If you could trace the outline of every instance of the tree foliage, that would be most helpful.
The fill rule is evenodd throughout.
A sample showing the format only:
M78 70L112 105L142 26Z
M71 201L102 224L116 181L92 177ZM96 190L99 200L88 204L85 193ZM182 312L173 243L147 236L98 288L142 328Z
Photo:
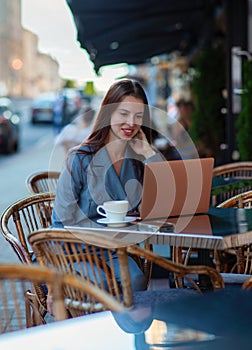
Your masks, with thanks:
M76 82L73 80L72 80L69 79L65 80L64 84L64 88L75 88L76 86Z
M225 60L225 54L222 48L207 47L200 50L194 62L195 74L191 87L195 105L195 111L192 120L192 126L190 132L192 138L198 147L201 155L213 156L217 157L220 151L220 144L224 142L225 136L225 119L220 110L226 105L222 93L225 86L226 79Z

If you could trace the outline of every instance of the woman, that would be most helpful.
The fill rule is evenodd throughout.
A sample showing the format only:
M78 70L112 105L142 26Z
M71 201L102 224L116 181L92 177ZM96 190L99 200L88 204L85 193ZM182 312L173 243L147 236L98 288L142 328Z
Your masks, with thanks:
M147 98L141 85L137 82L129 80L122 80L112 85L105 96L92 131L87 140L77 148L71 149L58 181L53 216L53 225L59 227L66 225L86 225L88 220L97 218L97 206L109 200L129 200L130 212L137 210L141 200L141 194L144 162L164 160L151 145L151 124Z
M88 226L88 220L97 219L97 206L109 200L129 200L130 213L136 211L141 201L141 194L144 162L164 160L151 146L151 125L147 98L141 85L137 82L129 80L121 80L111 86L104 98L91 134L86 141L77 148L70 149L66 163L61 173L57 186L55 202L53 213L53 226L60 227L67 225L83 225ZM134 287L134 281L132 281L134 289L141 289L140 271L134 261L130 259L130 269L132 273L132 277L138 285Z

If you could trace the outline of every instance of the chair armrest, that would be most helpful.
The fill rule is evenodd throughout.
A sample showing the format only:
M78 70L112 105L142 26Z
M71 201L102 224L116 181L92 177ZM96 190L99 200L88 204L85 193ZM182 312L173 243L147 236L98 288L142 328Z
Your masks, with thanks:
M14 236L10 234L6 234L5 236L4 234L5 239L8 241L22 263L31 263L31 258L28 254L26 250L22 245L18 239Z
M198 266L190 265L184 265L172 262L172 261L160 256L152 251L145 249L136 245L131 246L127 247L127 253L143 257L148 260L158 265L163 268L175 273L186 279L199 291L200 291L199 287L196 284L191 278L186 275L190 275L194 274L201 275L208 275L211 281L214 290L220 289L224 288L224 282L221 275L214 268L202 265L196 265Z

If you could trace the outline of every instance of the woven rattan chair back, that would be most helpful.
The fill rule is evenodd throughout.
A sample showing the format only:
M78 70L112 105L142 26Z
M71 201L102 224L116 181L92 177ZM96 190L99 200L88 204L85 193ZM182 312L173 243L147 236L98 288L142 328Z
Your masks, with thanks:
M218 166L213 169L213 176L231 177L236 178L252 178L252 162L236 162L232 163L229 163L224 165Z
M68 274L64 274L64 301L67 312L68 317L72 318L99 312L107 310L118 312L125 311L125 307L122 303L118 301L106 291L102 290L91 282L86 279L82 279L71 274L67 273Z
M45 171L41 172L36 172L31 174L26 180L26 185L28 189L31 194L44 193L48 192L55 193L58 179L60 174L60 172L56 171Z
M229 163L224 165L218 166L213 169L213 177L232 178L236 179L245 180L252 179L252 162L239 162ZM225 191L222 193L217 194L219 195L214 195L212 199L212 203L217 206L219 204L232 197L236 195L247 191L252 190L252 182L251 184L244 184L244 187L234 188L231 187L230 191Z
M41 228L48 228L51 224L51 216L55 195L53 194L46 193L44 194L37 194L20 200L9 206L3 213L1 217L1 232L14 251L21 262L25 264L33 262L34 258L33 253L27 238L30 233ZM30 295L31 299L31 302L36 302L40 304L41 308L41 318L45 317L47 308L46 297L43 287L37 283L36 288L36 295ZM36 300L37 296L39 300Z
M234 250L229 249L222 252L218 252L218 259L225 262L225 258L229 256L236 256L236 261L231 265L230 272L236 272L244 274L252 274L252 244L238 247ZM252 189L251 191L247 191L234 196L226 200L217 206L219 208L239 208L252 209Z
M141 261L144 266L146 262L154 263L169 271L189 280L196 289L200 291L198 287L190 278L189 274L205 274L209 276L212 282L213 289L223 288L223 282L222 278L216 270L212 268L204 266L186 266L179 264L173 262L156 254L150 250L143 248L138 245L112 239L101 233L94 233L94 231L76 232L69 232L63 229L46 229L32 233L29 237L30 244L33 248L39 263L48 266L52 266L63 272L69 272L79 276L90 281L103 290L107 291L116 298L117 301L123 301L125 306L132 306L134 302L133 299L131 282L129 273L128 258L129 255L137 261ZM120 267L120 278L116 275L113 263L115 258L118 259ZM148 271L146 276L148 279ZM143 272L144 268L142 265Z
M17 265L0 265L0 301L1 305L0 310L0 332L3 333L37 325L44 323L39 310L39 305L34 302L30 302L30 293L33 293L33 286L38 283L41 284L50 285L52 296L54 300L54 312L56 320L59 320L67 318L67 314L65 310L62 289L62 278L58 278L55 272L44 269L42 267L29 265Z
M55 194L45 193L30 196L22 199L9 206L2 214L1 219L1 228L3 236L10 244L21 262L24 263L31 262L33 253L28 243L27 237L30 233L41 228L48 228L51 224L51 217L55 196Z
M217 207L222 208L248 208L248 209L252 208L252 191L246 191L230 198L218 205Z
M128 262L128 258L125 247L116 247L116 243L98 235L82 234L75 234L63 229L48 229L35 232L29 235L29 241L34 251L38 262L42 265L53 267L64 273L71 273L82 278L92 283L103 291L107 291L119 302L123 301L125 306L132 306L133 302L132 291L129 272ZM114 265L114 261L118 259L120 269L120 283L118 280L118 274Z
M36 265L21 265L5 264L0 266L0 333L4 333L42 324L44 323L39 310L39 306L34 302L30 303L30 292L35 293L34 285L38 284L42 284L46 286L50 292L50 297L52 300L52 305L54 320L57 321L72 317L98 312L105 310L122 311L122 305L119 303L107 293L103 292L87 281L80 280L80 279L71 275L67 275L60 274L52 269Z

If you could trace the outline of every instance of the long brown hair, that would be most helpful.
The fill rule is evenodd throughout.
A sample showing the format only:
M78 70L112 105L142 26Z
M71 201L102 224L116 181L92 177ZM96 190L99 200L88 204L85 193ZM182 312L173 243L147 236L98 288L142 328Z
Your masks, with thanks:
M111 115L115 110L124 97L128 96L132 96L142 100L144 104L144 112L142 129L144 132L149 143L151 143L151 125L150 114L148 105L148 101L144 90L140 83L132 80L125 79L114 83L109 89L106 94L102 102L101 107L99 111L92 131L90 135L83 145L90 145L92 150L91 153L96 152L104 146L108 136L110 128Z

